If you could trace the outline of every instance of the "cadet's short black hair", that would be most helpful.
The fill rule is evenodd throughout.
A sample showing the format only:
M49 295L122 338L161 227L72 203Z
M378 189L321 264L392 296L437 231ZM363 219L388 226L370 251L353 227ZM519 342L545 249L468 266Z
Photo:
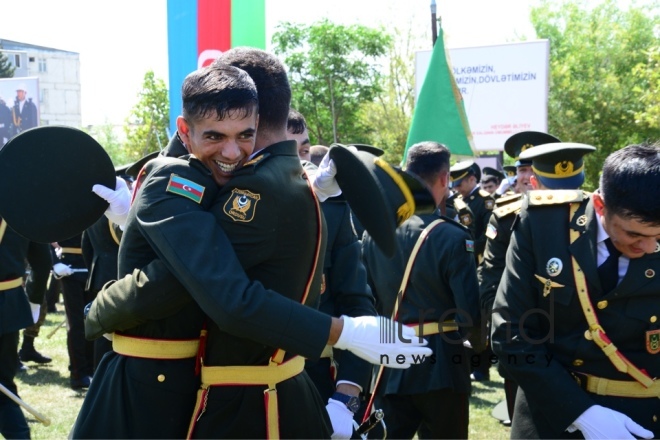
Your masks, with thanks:
M425 141L412 145L408 151L405 169L415 174L425 181L429 186L434 183L441 172L447 172L450 166L449 165L451 153L445 145L431 141Z
M212 65L228 64L245 70L253 80L257 88L259 100L259 130L281 130L286 126L291 98L291 91L285 68L277 57L263 50L250 47L235 47L221 54Z
M259 103L255 84L248 74L244 71L235 67L228 66L216 66L204 67L190 73L184 80L182 87L183 117L190 122L197 121L210 116L217 115L218 120L223 120L231 113L236 113L236 116L243 118L258 112Z
M294 109L290 109L288 117L287 127L287 131L292 134L302 134L307 128L306 121L304 117L301 113Z
M626 219L634 219L643 223L655 225L660 225L660 204L657 198L657 188L660 188L660 144L645 144L631 145L610 154L605 161L600 181L600 191L609 214L615 214Z

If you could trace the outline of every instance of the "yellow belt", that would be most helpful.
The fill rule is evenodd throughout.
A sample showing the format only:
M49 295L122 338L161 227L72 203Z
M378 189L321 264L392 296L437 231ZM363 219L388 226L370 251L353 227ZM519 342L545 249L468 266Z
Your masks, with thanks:
M326 345L323 350L320 356L320 358L332 358L333 356L333 347L329 345Z
M583 373L574 373L575 380L582 386L584 384L587 391L599 395L634 398L660 398L660 382L656 380L648 388L636 381L613 380L599 377ZM586 379L586 384L583 383Z
M441 324L437 322L431 322L427 323L410 325L406 324L409 327L415 329L415 334L418 336L426 336L454 331L458 331L459 327L455 321L446 321ZM420 335L420 329L422 329L423 334Z
M202 386L198 393L197 399L187 438L191 438L196 423L205 411L210 386L230 386L263 385L267 387L264 391L264 399L267 423L267 438L272 439L279 438L279 415L276 385L303 372L305 363L305 359L301 356L297 356L287 361L279 364L271 360L270 364L266 366L202 366L201 372Z
M15 279L3 281L0 282L0 291L8 290L22 285L23 283L23 279L21 278L17 278Z
M170 360L177 359L194 358L197 354L199 343L199 339L176 340L165 340L159 339L141 338L123 335L115 333L113 336L113 350L119 354L134 357L156 359L166 359Z
M82 255L82 249L80 248L66 247L62 247L62 253L65 254L78 254Z

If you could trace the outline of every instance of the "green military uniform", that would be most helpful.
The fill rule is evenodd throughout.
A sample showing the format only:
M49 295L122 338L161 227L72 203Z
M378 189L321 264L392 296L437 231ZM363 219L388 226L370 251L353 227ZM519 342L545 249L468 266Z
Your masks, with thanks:
M99 332L127 328L143 323L125 333L160 338L197 337L205 320L197 303L209 314L209 334L205 365L263 365L276 347L317 359L327 341L330 317L310 308L303 307L258 283L250 283L240 266L244 264L250 276L258 277L299 301L303 291L300 287L301 277L307 277L312 257L307 254L316 241L306 239L306 247L286 245L304 240L306 231L317 227L316 221L300 214L300 198L304 190L308 203L312 203L311 191L301 177L301 169L294 143L286 142L270 146L243 168L220 195L208 171L193 157L186 162L169 159L157 159L148 164L148 175L131 211L138 218L129 219L120 253L120 275L131 272L127 264L122 272L122 260L137 253L140 260L129 267L143 267L102 292L92 306L88 318L88 336L98 336ZM139 367L148 381L154 385L151 393L139 397L149 412L140 419L113 421L112 433L119 437L138 436L173 437L185 436L192 415L199 378L194 375L195 358L172 361L133 358L112 354L105 357L99 368L107 364L110 376L122 377L116 371ZM263 387L214 387L209 394L209 406L194 435L265 437ZM329 436L327 419L320 414L321 401L306 375L301 374L277 385L281 411L289 412L302 401L307 402L307 424L281 424L281 430L289 434L313 431L312 436ZM76 425L88 427L74 431L76 437L109 436L93 422L85 422L93 412L94 402L99 402L98 412L108 409L107 402L102 404L94 381ZM167 190L172 173L203 187L200 201ZM250 421L239 418L239 408L223 406L221 395L243 393L250 395ZM108 378L106 390L116 382L117 406L132 393L121 380ZM185 321L186 334L167 323ZM218 225L218 221L232 230L232 242ZM158 412L160 404L167 406L171 421ZM158 249L158 253L148 250L142 234ZM288 398L292 392L306 395L295 402ZM170 385L157 381L160 376L172 378ZM210 243L214 246L190 246L190 242ZM183 305L184 309L171 317L159 319L178 310ZM175 137L168 152L178 149ZM241 263L236 258L231 245L236 246ZM312 293L308 300L314 304L318 299ZM289 221L297 224L279 231ZM261 418L255 418L252 410L262 412ZM212 425L213 434L205 434L208 425ZM182 214L168 218L167 211ZM287 188L272 196L275 188ZM285 200L292 191L298 195ZM193 304L187 292L196 300ZM253 399L256 390L260 398Z
M384 409L388 438L412 438L423 422L432 437L467 438L470 383L470 365L457 327L440 334L429 331L431 323L459 321L465 327L472 325L479 327L478 286L471 237L465 228L447 217L442 217L437 213L412 216L396 230L398 252L390 260L376 247L369 235L365 234L363 253L371 284L380 306L379 313L385 316L392 316L404 272L414 247L423 230L434 221L440 219L444 221L431 230L416 256L402 302L398 306L397 321L409 325L420 324L420 315L426 328L423 333L433 351L431 358L406 370L385 369L377 390L376 407Z
M598 220L590 196L577 190L565 191L533 191L528 194L514 229L503 277L494 302L492 342L493 350L505 363L505 367L519 385L511 434L512 438L549 438L576 437L564 431L591 405L600 405L625 414L644 427L660 436L660 401L655 394L649 398L619 397L611 395L608 387L593 388L598 378L625 382L624 392L645 388L626 374L619 372L593 340L579 297L578 278L586 276L586 288L599 322L613 343L634 365L646 371L651 378L660 377L660 358L657 353L660 307L658 299L660 262L660 252L630 260L627 272L617 287L607 294L602 294L597 269L597 246ZM579 270L573 267L572 258L579 264ZM571 245L571 234L577 237Z

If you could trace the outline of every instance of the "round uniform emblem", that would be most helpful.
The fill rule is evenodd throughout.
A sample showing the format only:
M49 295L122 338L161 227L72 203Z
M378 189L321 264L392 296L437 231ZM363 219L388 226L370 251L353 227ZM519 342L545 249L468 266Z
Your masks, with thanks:
M655 273L653 269L647 269L645 272L645 276L648 278L653 278L655 275Z
M582 215L580 216L579 216L576 222L578 226L582 226L586 225L587 221L587 217L586 215Z
M563 264L561 260L558 258L552 258L547 262L546 266L546 270L548 275L552 277L558 276L561 272L563 268Z

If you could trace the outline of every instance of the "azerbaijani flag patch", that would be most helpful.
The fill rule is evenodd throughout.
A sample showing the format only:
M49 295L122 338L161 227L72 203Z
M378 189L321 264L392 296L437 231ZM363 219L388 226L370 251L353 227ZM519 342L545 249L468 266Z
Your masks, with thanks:
M472 252L473 253L475 249L474 241L472 240L465 240L466 251L468 252Z
M167 186L166 191L191 199L197 203L201 203L205 187L187 179L181 177L175 174L172 174Z

